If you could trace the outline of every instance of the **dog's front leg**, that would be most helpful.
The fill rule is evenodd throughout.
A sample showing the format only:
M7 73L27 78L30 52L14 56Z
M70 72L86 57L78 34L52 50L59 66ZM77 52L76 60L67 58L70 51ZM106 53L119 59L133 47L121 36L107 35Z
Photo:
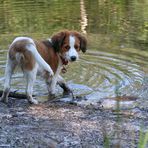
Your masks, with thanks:
M73 92L72 91L68 86L65 81L63 77L59 75L58 77L57 84L64 90L63 95L66 96L72 94L73 97Z
M60 59L59 62L59 63L56 71L53 77L48 76L47 81L46 82L49 94L49 96L53 98L54 96L55 98L55 92L56 86L58 79L60 71L61 73L62 64Z
M47 88L49 95L50 98L54 98L55 96L55 90L57 82L57 77L55 76L51 77L50 77L46 80Z

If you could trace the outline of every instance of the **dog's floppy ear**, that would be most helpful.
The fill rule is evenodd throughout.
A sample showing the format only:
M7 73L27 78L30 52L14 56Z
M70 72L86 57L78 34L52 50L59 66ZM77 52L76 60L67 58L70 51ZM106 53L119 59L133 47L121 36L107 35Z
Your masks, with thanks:
M87 49L87 41L86 37L77 32L75 33L78 38L79 38L80 42L80 49L81 49L83 53L85 53Z
M60 32L52 36L51 41L52 41L52 45L56 52L59 52L65 38L66 34L63 30L62 32Z

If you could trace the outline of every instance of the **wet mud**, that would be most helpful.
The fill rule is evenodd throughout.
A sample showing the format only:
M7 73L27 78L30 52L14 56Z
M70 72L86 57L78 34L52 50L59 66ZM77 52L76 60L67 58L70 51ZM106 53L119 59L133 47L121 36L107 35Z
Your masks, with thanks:
M31 147L40 148L40 147L44 148L48 147L55 148L68 148L72 147L77 148L102 148L108 145L112 147L130 147L137 147L139 142L139 136L141 131L146 132L148 125L148 107L142 108L138 107L138 103L137 99L141 99L139 98L127 97L123 96L123 101L121 96L119 100L119 98L105 98L99 101L94 103L88 99L88 95L76 97L74 101L70 98L60 98L53 100L49 100L41 103L37 105L30 105L26 99L19 99L9 98L8 106L0 101L0 147L8 148L11 147L17 148L20 147L25 147L29 148ZM132 104L122 104L123 107L117 108L115 104L104 102L105 101L118 101L125 102L132 102ZM109 106L107 104L113 104Z

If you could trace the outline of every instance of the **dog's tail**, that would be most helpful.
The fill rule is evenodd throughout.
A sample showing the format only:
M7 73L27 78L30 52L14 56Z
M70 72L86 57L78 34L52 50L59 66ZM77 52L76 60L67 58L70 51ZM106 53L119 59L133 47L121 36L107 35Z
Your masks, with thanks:
M54 75L53 71L50 66L51 65L48 65L38 52L34 44L30 44L26 45L27 50L31 52L34 57L36 61L39 65L40 66L44 69L48 71L52 76Z

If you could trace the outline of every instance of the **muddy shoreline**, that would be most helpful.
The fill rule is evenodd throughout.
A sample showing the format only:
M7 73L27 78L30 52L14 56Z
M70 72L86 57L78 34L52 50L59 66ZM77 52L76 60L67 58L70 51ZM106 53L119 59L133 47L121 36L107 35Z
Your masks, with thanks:
M148 110L146 109L134 108L130 110L123 110L117 113L116 111L102 108L100 107L96 108L92 106L81 106L64 102L49 102L41 103L38 105L32 105L28 104L27 100L23 99L16 99L10 98L8 106L0 102L0 147L8 148L11 147L17 148L20 147L37 147L35 148L43 147L41 148L52 147L67 148L71 147L78 148L103 148L107 143L112 147L137 147L139 142L139 133L142 126L145 132L148 125Z

